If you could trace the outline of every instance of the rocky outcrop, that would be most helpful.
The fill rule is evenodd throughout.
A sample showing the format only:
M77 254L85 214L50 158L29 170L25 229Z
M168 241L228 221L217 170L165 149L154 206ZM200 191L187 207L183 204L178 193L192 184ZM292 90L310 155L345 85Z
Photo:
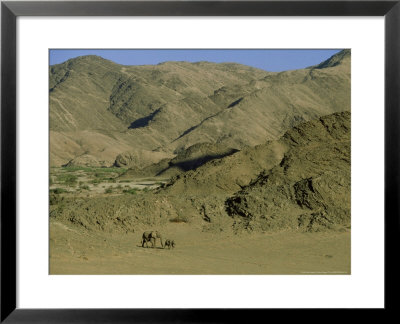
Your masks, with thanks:
M226 210L229 215L237 220L237 227L266 230L289 229L298 229L306 231L316 231L324 229L345 229L350 227L351 168L350 157L350 112L343 112L324 117L317 120L304 123L287 132L280 140L290 146L280 164L260 174L257 179L233 196L226 200Z

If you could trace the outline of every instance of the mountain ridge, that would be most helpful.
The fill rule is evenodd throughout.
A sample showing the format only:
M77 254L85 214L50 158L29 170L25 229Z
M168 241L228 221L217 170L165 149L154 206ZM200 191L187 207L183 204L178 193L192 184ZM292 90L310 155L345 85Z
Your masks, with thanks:
M86 229L115 232L121 230L131 232L144 225L162 226L175 221L188 222L204 231L231 232L238 234L242 232L263 232L289 230L306 232L327 231L346 231L350 229L351 155L351 112L339 112L302 123L286 132L279 139L240 151L231 153L218 159L211 159L194 169L172 177L169 183L155 190L137 195L124 195L71 198L65 197L66 202L51 211L50 217L54 220L85 227ZM187 156L183 154L177 162L184 161ZM198 148L192 148L194 154L198 154Z
M49 87L50 103L50 160L52 166L64 165L79 157L90 156L86 161L103 166L112 166L119 154L135 154L136 150L149 152L160 151L170 155L201 142L208 142L239 149L260 144L280 136L290 127L300 122L338 111L350 110L350 67L348 58L349 52L342 56L343 64L311 69L305 69L282 72L269 72L234 63L221 63L199 62L194 63L168 62L153 66L130 66L120 65L97 56L84 56L51 66Z

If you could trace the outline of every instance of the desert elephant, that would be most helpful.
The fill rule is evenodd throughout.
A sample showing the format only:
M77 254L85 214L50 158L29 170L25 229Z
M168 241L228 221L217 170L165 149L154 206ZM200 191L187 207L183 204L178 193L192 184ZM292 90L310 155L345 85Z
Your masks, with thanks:
M156 244L156 239L159 238L161 243L161 246L164 247L161 234L157 231L147 231L143 233L142 237L142 241L141 242L143 248L145 243L146 243L146 247L148 246L148 242L150 242L152 243L152 247L154 248Z

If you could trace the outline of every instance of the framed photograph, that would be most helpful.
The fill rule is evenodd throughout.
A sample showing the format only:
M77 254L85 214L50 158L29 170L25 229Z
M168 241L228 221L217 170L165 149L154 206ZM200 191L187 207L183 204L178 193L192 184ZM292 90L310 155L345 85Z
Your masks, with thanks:
M272 309L394 309L393 293L398 286L393 259L398 244L399 82L399 27L400 4L396 1L90 1L55 1L39 2L3 1L1 7L1 169L1 322L112 322L236 322Z

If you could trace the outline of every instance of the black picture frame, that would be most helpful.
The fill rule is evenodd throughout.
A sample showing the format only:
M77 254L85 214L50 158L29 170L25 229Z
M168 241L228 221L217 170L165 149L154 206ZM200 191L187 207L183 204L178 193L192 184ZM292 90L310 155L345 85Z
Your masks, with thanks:
M123 1L92 1L88 2L44 1L2 1L1 6L1 314L0 321L8 323L152 323L247 322L246 319L265 316L266 311L275 312L279 310L256 309L98 309L16 309L17 292L16 285L16 134L16 19L19 16L385 16L385 22L385 258L385 312L395 310L397 305L395 296L399 285L397 270L394 264L398 256L400 220L399 215L400 204L399 185L399 164L400 148L399 139L400 115L399 111L400 95L400 1L320 1Z

